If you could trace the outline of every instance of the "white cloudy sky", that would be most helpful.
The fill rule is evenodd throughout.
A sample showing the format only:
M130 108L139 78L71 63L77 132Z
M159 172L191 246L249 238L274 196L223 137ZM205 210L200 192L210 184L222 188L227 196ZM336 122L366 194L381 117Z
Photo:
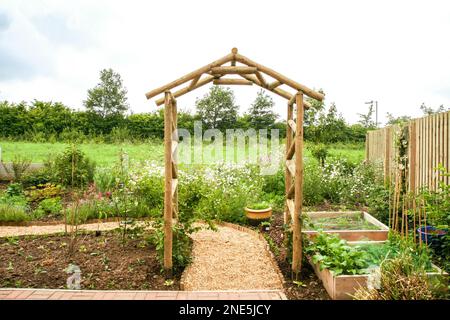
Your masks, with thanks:
M357 113L365 111L365 101L378 100L381 121L388 111L396 115L420 116L419 106L423 102L430 106L450 105L450 1L274 1L194 1L39 1L0 0L0 99L15 101L38 99L60 101L74 108L81 108L87 90L97 83L100 69L110 67L122 74L133 112L147 112L156 108L153 102L145 100L145 93L229 53L232 47L238 47L240 53L260 63L270 67L307 86L326 90L326 103L335 102L348 122L357 122ZM235 91L241 111L245 111L257 92L257 87L236 87ZM205 87L179 98L179 105L186 109L194 109L195 98L207 92ZM284 116L286 101L274 95L277 111Z

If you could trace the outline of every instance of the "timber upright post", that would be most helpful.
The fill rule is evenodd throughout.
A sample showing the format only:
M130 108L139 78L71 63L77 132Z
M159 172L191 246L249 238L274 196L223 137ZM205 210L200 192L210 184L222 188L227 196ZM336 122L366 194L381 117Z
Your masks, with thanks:
M172 114L173 103L171 93L166 90L165 94L164 125L165 161L165 181L164 204L164 269L166 276L171 277L172 273L172 216L173 212L172 193L172 127L173 129L172 120L173 112Z
M295 207L293 215L293 241L292 248L293 246L292 259L292 269L296 279L301 269L302 255L302 241L301 232L302 216L301 218L302 211L303 189L303 120L304 116L303 93L299 91L296 95L296 104L297 108L296 119L295 142L295 178L294 182L295 186L295 197L294 199Z
M293 119L293 106L288 100L287 107L287 112L286 135L286 161L289 161L293 155L290 155L290 148L292 144L292 140L293 130L289 124ZM292 186L292 177L289 169L286 165L285 172L285 181L286 199L290 199L292 197L290 193ZM288 201L286 201L284 215L284 224L291 224L291 219L290 215L293 215L288 206Z

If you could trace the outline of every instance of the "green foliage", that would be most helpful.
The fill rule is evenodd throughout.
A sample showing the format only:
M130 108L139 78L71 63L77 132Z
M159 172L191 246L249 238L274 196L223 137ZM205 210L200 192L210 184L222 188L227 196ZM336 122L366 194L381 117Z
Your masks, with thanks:
M192 240L188 235L199 229L197 228L193 228L191 224L184 223L174 224L172 228L173 236L172 258L173 268L175 272L180 271L190 263L192 259L191 255L192 249ZM163 265L164 257L164 232L163 223L160 218L155 225L155 232L147 239L151 244L155 246L160 264Z
M339 238L338 236L319 232L317 235L305 249L306 253L311 256L313 263L318 263L321 270L326 269L330 270L334 275L347 274L352 275L364 273L368 265L368 264L365 258L365 253L357 248L348 245L346 241Z
M358 114L360 118L359 123L360 124L365 128L368 129L372 129L376 128L376 124L374 120L373 119L375 111L374 108L373 104L371 103L366 114Z
M424 199L427 216L428 224L437 226L448 227L450 224L450 185L445 182L445 180L440 180L437 191L433 191L425 188L421 191L421 198ZM439 175L442 177L446 177L450 176L450 173L441 165L438 166Z
M198 204L196 211L203 217L208 220L215 220L232 222L237 223L244 223L246 219L243 208L248 204L260 198L263 181L256 166L246 165L230 165L224 164L213 167L205 168L203 172L203 181L199 181L202 185L200 190L202 196Z
M96 187L98 191L102 192L106 192L111 191L115 188L118 177L116 175L114 168L100 168L96 170L94 178L94 182Z
M24 187L27 188L35 186L42 185L49 183L52 181L52 175L49 171L48 168L41 168L41 169L30 171L23 176L21 182Z
M233 91L228 88L223 88L219 86L212 86L207 94L202 98L196 100L196 106L198 114L205 125L207 129L215 128L223 131L227 129L234 128L238 114L238 107L235 103L235 99Z
M268 96L262 88L257 94L257 96L252 104L249 109L247 114L250 127L256 130L261 129L269 129L274 125L276 120L278 116L272 111L274 104L273 99L269 95Z
M329 149L326 145L322 143L318 143L318 144L311 145L310 148L312 156L323 166L325 165L325 161L327 157L329 154Z
M6 195L9 197L19 196L23 195L23 188L21 184L17 183L13 183L9 184L6 190Z
M263 201L261 202L257 202L248 204L247 207L247 208L255 210L259 210L266 209L272 206L267 202Z
M26 213L26 209L24 206L16 205L0 202L0 221L5 222L17 222L26 221L29 219L29 215Z
M396 258L387 260L382 264L380 272L379 288L359 288L354 295L354 298L358 300L429 300L434 298L434 294L430 287L427 275L421 270L413 270L411 262L411 257L407 255L402 255Z
M74 145L72 145L66 149L63 153L56 156L54 165L55 175L59 180L61 184L65 186L78 187L86 186L93 181L95 168L95 164L80 150Z
M61 199L60 197L56 197L54 198L50 198L42 200L37 208L33 213L34 218L41 218L45 216L59 216L61 213L63 208L62 205Z
M92 89L88 90L88 97L86 101L84 101L84 105L88 111L98 114L103 118L113 117L119 115L123 115L128 109L127 96L126 98L127 90L123 86L121 75L110 69L104 69L100 71L100 82Z
M411 266L416 270L433 271L431 256L431 253L428 247L416 244L412 238L402 237L398 233L390 232L388 241L383 244L375 244L359 245L358 248L366 253L366 259L370 265L380 265L384 260L396 258L399 256L407 254L411 257L410 262Z
M32 202L36 202L41 201L45 199L56 197L61 195L63 191L61 186L50 183L46 183L48 184L34 186L29 188L25 193L26 193L28 199Z

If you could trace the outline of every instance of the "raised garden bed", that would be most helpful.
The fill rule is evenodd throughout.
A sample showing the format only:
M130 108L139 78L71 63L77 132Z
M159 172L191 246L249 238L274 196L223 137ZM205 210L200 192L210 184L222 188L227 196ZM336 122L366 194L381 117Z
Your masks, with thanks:
M310 263L314 270L317 276L322 282L322 283L329 295L333 300L351 300L354 293L361 287L367 287L368 274L356 275L341 275L335 276L327 269L320 270L319 264L315 264L310 261ZM436 271L432 272L427 272L427 274L430 278L438 276L442 274L442 270L433 264Z
M123 244L121 236L114 231L103 232L100 234L83 232L78 235L72 256L68 255L68 248L70 244L70 235L58 234L43 236L26 236L10 238L0 238L0 287L65 289L68 275L64 270L71 264L77 265L81 270L81 289L112 290L179 290L179 275L175 275L173 283L166 282L157 258L157 254L154 247L141 240L135 239L127 239Z
M314 263L312 259L307 257L317 276L322 282L322 283L330 297L335 300L347 300L352 299L352 295L361 287L366 288L369 277L369 274L354 274L356 275L342 274L336 275L331 270L324 268L321 270L319 263ZM369 269L379 265L388 253L395 256L395 253L392 253L392 249L387 242L369 242L361 243L348 244L353 245L357 245L368 254L367 256L367 260L369 264ZM426 270L427 274L430 279L441 275L448 275L430 261L427 263Z
M388 237L389 228L368 213L361 211L353 211L351 212L307 212L306 214L309 219L309 223L306 223L303 233L311 237L315 237L320 229L324 232L338 235L341 238L348 241L385 241Z

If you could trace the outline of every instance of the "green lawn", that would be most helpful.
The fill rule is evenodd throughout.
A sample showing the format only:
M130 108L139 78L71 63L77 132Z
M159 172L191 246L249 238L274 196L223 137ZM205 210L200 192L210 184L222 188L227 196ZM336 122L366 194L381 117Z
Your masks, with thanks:
M114 163L118 158L121 148L129 155L130 162L149 160L157 161L162 163L164 152L163 143L152 142L154 143L130 144L132 143L114 144L97 144L91 143L79 145L80 149L84 152L100 166L108 166ZM13 160L15 156L19 156L23 158L28 159L35 163L39 163L44 162L47 157L52 154L56 154L64 150L69 145L65 143L42 143L7 141L0 141L0 147L2 152L1 159L6 162ZM358 162L364 159L364 145L347 145L335 145L330 148L330 156L342 156L347 158L353 162ZM307 146L305 152L305 156L311 156ZM244 150L236 150L241 156Z

